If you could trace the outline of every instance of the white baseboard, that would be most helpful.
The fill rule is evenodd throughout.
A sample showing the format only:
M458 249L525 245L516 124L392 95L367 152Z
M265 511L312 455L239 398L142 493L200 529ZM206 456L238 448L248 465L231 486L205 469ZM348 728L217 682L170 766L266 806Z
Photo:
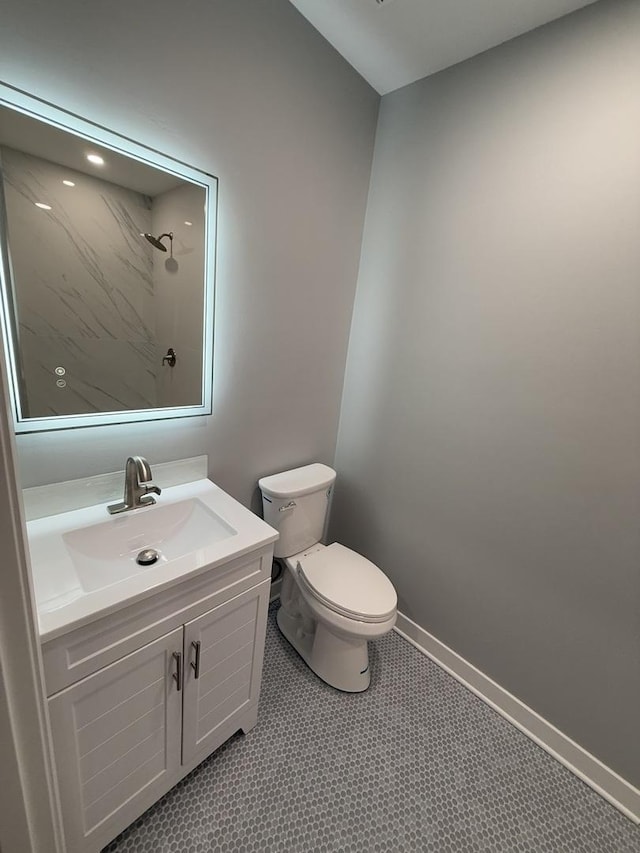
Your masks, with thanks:
M518 699L455 652L404 615L398 612L398 619L394 630L470 690L571 771L634 822L640 825L640 791L601 762Z

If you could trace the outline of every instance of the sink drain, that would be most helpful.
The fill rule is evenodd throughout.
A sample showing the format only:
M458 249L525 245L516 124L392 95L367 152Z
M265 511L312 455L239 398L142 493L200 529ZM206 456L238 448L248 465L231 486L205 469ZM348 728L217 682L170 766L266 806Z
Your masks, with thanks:
M154 564L159 558L159 553L154 549L145 549L139 552L136 558L136 562L141 565L145 566Z

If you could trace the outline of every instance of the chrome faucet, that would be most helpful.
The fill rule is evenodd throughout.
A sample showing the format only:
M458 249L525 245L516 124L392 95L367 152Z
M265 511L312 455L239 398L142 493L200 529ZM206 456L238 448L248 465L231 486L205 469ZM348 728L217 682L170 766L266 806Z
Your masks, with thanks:
M156 502L151 492L160 495L161 489L152 483L152 476L150 467L146 459L140 456L135 456L127 458L125 474L124 498L123 502L110 505L106 508L110 514L116 514L151 505Z

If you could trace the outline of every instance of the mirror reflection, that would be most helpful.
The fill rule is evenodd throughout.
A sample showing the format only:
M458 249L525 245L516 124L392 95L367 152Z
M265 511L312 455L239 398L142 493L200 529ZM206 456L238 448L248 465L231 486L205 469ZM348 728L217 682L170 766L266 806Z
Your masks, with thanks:
M8 328L13 338L13 366L18 422L44 418L202 406L205 359L203 345L206 314L206 231L207 187L4 106L0 107L0 216Z

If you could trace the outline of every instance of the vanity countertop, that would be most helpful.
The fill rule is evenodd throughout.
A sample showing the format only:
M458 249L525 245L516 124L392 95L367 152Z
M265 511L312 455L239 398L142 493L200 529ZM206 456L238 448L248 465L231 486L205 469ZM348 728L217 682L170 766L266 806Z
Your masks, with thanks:
M276 531L210 481L203 479L163 489L155 505L112 516L107 513L106 504L91 506L26 522L41 641L46 642L92 621L274 542L279 537ZM135 555L144 548L157 548L161 558L153 565L141 567L135 563ZM211 529L211 538L204 533Z

